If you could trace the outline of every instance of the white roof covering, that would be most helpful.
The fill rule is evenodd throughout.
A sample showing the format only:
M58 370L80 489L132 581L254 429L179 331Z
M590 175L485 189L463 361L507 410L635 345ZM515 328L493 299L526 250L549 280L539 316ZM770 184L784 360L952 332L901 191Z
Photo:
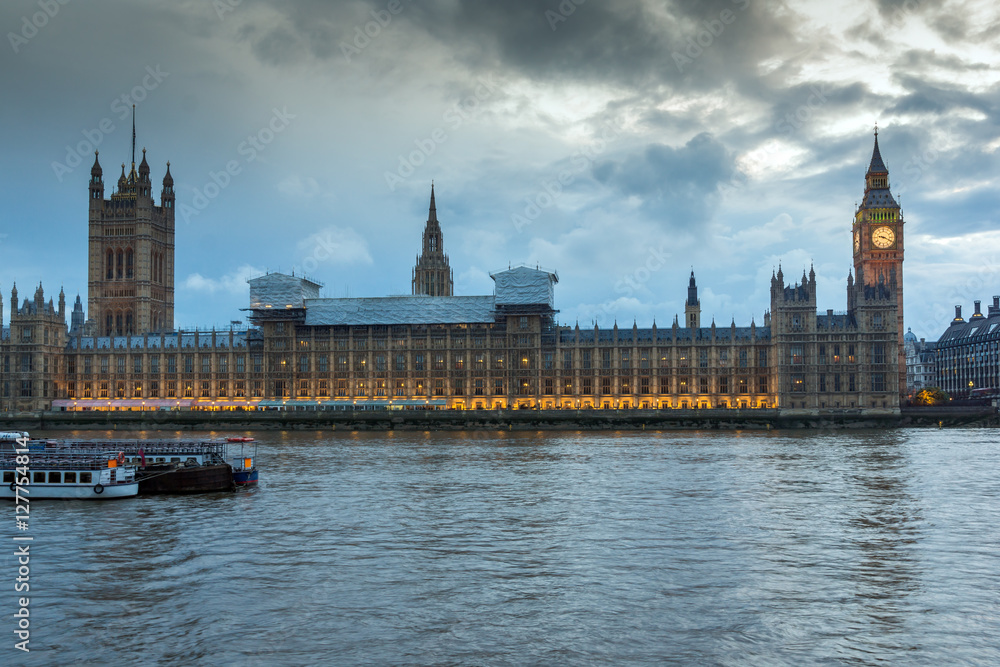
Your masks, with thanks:
M522 266L496 273L491 275L495 282L496 305L536 305L545 304L554 309L554 284L559 281L557 275L543 270Z
M250 308L301 308L305 299L314 299L319 297L320 284L304 278L291 276L279 273L273 273L248 280L250 287Z
M466 296L434 297L423 295L390 297L309 299L305 301L306 313L306 325L383 325L416 324L486 323L494 321L494 296Z

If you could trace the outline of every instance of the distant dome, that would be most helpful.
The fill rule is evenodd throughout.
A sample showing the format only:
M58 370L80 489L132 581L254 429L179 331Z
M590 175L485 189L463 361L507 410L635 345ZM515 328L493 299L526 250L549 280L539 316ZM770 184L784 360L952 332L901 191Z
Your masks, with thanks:
M912 333L912 330L908 328L907 332L903 337L904 342L911 342L915 343L918 340L916 335Z

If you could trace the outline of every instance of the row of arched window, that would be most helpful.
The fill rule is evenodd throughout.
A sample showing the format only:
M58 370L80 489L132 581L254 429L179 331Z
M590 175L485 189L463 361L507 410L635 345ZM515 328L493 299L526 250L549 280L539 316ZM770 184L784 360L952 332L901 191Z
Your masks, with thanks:
M106 313L105 318L105 326L103 335L108 336L126 336L138 333L136 323L131 309L124 309ZM154 311L150 315L151 331L155 332L164 330L164 317L162 312Z
M134 334L134 326L133 313L129 310L119 311L106 313L105 320L105 330L104 335L109 336L122 336Z
M107 249L106 254L106 279L111 280L132 279L134 276L134 251L130 248Z
M152 273L151 278L153 282L162 284L164 281L164 257L162 253L158 252L154 252L152 256Z
M135 276L135 264L134 253L131 247L108 249L106 253L105 275L107 280L132 280ZM152 281L160 284L164 283L164 254L157 252L152 255L151 277Z

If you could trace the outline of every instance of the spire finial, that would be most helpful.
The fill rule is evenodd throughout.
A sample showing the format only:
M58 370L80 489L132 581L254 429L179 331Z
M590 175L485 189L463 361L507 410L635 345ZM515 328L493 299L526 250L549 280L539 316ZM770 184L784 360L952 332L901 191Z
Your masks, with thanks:
M136 131L135 128L135 110L136 106L134 103L132 106L132 159L131 161L134 168L135 160Z
M878 133L878 126L877 121L876 121L874 129L874 134L877 139Z

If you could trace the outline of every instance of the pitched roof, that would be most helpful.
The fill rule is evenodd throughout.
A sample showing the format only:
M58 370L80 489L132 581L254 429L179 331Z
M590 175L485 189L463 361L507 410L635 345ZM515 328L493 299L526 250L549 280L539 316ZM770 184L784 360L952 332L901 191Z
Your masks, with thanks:
M888 171L880 154L877 137L877 132L876 134L872 158L868 169L868 173L886 173Z
M898 208L898 204L893 197L889 189L871 189L866 193L862 204L862 208Z

